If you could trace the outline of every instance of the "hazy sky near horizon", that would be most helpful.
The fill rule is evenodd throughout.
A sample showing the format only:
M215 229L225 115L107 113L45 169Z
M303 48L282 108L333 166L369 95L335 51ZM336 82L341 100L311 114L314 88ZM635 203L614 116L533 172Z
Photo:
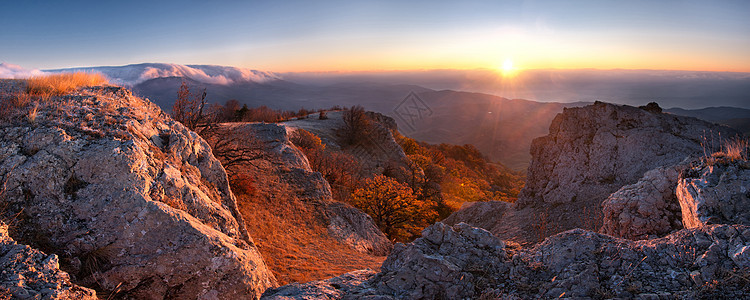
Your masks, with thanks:
M0 7L0 61L40 69L82 66L117 65L146 62L229 65L278 72L301 71L335 71L499 68L508 59L518 68L539 69L544 68L659 69L750 72L750 1L639 1L424 1L162 1L3 1Z

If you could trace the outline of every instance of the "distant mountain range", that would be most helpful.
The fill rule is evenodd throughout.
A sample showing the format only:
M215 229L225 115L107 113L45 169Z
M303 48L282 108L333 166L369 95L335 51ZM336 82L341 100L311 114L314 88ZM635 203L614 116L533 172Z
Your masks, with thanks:
M659 99L663 99L670 104L683 98L690 103L717 103L716 99L724 99L730 103L750 103L750 77L746 74L667 71L655 72L638 71L649 75L639 82L633 72L613 71L608 79L591 78L590 88L586 86L584 76L602 75L598 71L567 73L568 86L578 88L573 95L581 95L583 101L570 103L571 91L563 88L565 80L544 83L549 74L528 79L538 85L536 94L545 95L550 100L558 89L562 102L542 102L505 98L485 93L429 88L434 86L465 87L471 90L488 90L491 83L487 76L477 77L481 70L470 74L465 71L424 71L421 78L419 72L346 74L338 73L293 73L281 74L233 67L202 65L183 65L151 63L114 67L96 67L48 70L44 72L79 71L100 72L109 77L112 82L129 86L138 94L148 98L166 110L170 110L180 84L185 81L193 88L206 89L209 101L219 103L234 99L251 107L265 105L272 108L289 110L327 108L337 105L343 106L362 105L367 109L395 117L403 134L416 139L432 143L473 144L491 159L519 171L525 170L530 158L529 147L532 139L547 134L550 121L565 107L581 106L593 102L592 94L631 96L640 102L621 101L621 104L641 105L654 100L665 106ZM712 107L700 109L669 108L664 112L695 117L731 126L747 133L750 129L750 110L736 107ZM685 90L690 81L700 92L691 93ZM707 89L719 94L716 98L705 95ZM486 82L484 87L469 81ZM670 76L678 76L668 81L664 72ZM671 93L677 94L679 98L670 98Z

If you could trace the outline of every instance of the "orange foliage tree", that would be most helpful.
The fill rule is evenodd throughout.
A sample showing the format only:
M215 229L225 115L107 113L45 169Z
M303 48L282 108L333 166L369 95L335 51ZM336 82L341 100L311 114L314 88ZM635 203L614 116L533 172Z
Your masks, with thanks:
M375 177L364 180L362 187L356 189L352 194L352 204L370 215L382 231L393 240L400 241L406 241L414 237L426 224L422 224L434 219L435 212L430 203L419 200L408 186L401 183L392 178L382 175L376 175Z

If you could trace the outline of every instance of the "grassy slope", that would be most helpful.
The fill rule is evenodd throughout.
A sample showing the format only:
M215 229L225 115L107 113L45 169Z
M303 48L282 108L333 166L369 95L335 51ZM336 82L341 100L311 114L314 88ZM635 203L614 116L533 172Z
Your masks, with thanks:
M350 271L369 268L377 271L385 258L361 253L338 241L329 235L326 222L315 206L315 202L302 201L295 196L295 187L279 177L277 173L249 168L245 168L254 182L243 182L246 193L235 182L232 187L238 199L238 206L245 221L248 232L258 246L266 263L280 284L326 279L340 275Z

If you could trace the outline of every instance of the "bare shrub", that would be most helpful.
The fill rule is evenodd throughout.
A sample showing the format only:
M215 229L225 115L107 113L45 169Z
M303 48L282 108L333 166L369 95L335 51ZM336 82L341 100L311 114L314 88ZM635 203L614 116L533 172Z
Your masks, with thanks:
M230 127L212 124L201 129L199 133L209 144L212 150L213 155L220 161L230 177L241 169L242 164L251 163L266 156L264 149L264 143L259 139L255 137L255 133L245 131L241 132Z
M244 172L238 172L232 173L229 177L229 181L233 192L237 195L246 195L250 196L254 195L257 189L255 185L255 181L253 177L249 175Z
M16 115L20 111L27 108L31 103L33 99L32 96L27 93L6 93L0 94L0 120L8 120L11 116Z
M350 145L355 145L364 141L370 133L372 129L372 121L367 116L363 107L358 105L356 105L344 111L343 116L344 125L338 130L342 138L344 143Z
M202 93L197 95L191 93L187 84L184 80L178 91L177 98L172 109L172 116L175 120L180 122L185 126L191 130L195 130L203 116L203 111L205 104L206 90L204 89Z

